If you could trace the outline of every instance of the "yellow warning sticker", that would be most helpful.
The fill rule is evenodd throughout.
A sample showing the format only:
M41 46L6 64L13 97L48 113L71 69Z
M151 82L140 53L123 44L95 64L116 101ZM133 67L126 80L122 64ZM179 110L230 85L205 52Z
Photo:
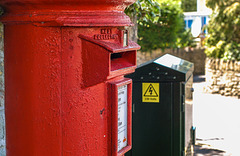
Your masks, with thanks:
M159 102L159 83L142 83L142 102Z

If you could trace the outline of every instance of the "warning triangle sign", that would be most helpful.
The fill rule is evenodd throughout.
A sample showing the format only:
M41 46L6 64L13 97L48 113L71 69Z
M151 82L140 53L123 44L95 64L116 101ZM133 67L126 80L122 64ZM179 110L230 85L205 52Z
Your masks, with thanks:
M147 89L145 93L144 94L145 97L158 97L158 95L152 84L150 84Z

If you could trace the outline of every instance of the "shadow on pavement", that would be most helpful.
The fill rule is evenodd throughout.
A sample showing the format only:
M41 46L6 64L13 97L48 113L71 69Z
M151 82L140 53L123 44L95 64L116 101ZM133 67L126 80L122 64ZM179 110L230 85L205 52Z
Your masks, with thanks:
M208 145L202 144L198 144L194 146L194 156L225 156L223 155L227 152L221 150L209 148L211 147Z

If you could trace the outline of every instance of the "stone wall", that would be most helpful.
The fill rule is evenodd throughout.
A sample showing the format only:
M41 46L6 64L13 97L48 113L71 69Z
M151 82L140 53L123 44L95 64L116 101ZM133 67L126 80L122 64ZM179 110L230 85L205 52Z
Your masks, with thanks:
M133 14L129 15L129 16L131 20L134 25L135 26L128 27L129 35L129 40L131 40L135 42L137 42L138 38L138 34L137 36L138 30L137 15L134 15Z
M231 60L226 61L221 59L217 59L207 58L206 61L206 84L205 91L211 93L219 94L227 96L238 96L239 99L240 97L240 61L229 61Z
M191 49L188 48L184 49L177 49L179 50L166 49L165 51L159 50L152 51L151 53L147 52L141 52L139 51L137 55L137 64L139 65L143 63L159 57L163 55L168 53L183 59L191 62L194 63L194 74L197 75L201 74L205 74L205 62L206 56L203 48L197 48Z
M3 26L0 22L0 156L2 156L6 155L5 152L5 123L4 106L4 60L3 43Z

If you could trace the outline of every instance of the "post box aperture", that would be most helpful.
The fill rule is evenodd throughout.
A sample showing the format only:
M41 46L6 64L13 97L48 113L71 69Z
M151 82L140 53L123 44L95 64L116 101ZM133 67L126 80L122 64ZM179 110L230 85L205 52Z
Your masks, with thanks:
M78 36L77 40L79 40L79 44L81 44L83 48L83 79L85 87L97 84L98 83L117 76L133 72L136 67L136 51L140 48L137 44L132 41L128 41L128 46L123 46L124 31L120 28L96 28L88 30L92 33L86 34L84 30L78 31L77 29L74 33ZM92 77L91 74L95 74L98 78ZM96 62L98 64L96 67Z

